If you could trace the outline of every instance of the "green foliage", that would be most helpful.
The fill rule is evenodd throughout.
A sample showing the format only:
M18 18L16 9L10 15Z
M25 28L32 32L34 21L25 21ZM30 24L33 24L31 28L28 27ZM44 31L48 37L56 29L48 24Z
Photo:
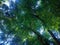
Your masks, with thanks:
M33 39L36 38L37 36L34 37L32 36L32 37L31 36L29 36L29 32L31 32L31 31L33 32L31 29L34 29L34 31L37 31L37 29L39 29L40 27L43 26L45 30L46 31L48 32L47 30L49 29L49 30L53 30L54 29L58 31L59 28L59 25L60 25L60 8L59 8L60 1L59 0L57 1L57 0L41 0L41 3L39 4L40 6L37 7L37 8L35 8L37 4L37 2L38 0L21 0L21 2L17 4L15 4L16 5L16 9L13 12L14 13L15 17L10 18L10 17L6 17L6 16L4 16L4 14L0 13L2 15L0 16L0 20L4 20L4 23L7 26L7 28L10 31L8 32L9 34L11 33L14 34L22 38L22 41L24 38L30 38L31 37L32 40L28 39L30 41L28 42L29 44L28 45L40 45L39 43L40 43L38 39L36 40L36 39ZM46 36L46 34L48 35L47 33L44 34L44 38ZM51 37L51 36L47 36L47 37ZM30 28L32 28L30 29ZM40 1L40 0L39 0ZM1 1L0 2L1 2ZM0 3L1 4L1 3ZM32 37L33 37L33 38Z

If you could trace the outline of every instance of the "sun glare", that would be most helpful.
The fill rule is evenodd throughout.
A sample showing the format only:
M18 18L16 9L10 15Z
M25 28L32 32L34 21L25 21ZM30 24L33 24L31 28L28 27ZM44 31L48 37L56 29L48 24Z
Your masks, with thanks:
M4 4L5 4L9 7L10 6L10 2L9 1L5 1Z

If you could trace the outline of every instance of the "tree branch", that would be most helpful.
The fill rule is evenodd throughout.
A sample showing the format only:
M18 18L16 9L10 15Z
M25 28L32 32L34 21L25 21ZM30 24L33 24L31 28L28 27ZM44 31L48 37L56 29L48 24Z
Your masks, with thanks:
M47 39L38 32L35 30L31 28L24 25L24 26L23 28L22 26L23 30L25 26L25 29L27 28L29 30L33 32L37 35L37 39L43 44L41 45L49 45L50 44L50 40Z
M60 45L60 42L58 40L51 31L52 30L48 30L48 31L56 42L57 42L58 45Z

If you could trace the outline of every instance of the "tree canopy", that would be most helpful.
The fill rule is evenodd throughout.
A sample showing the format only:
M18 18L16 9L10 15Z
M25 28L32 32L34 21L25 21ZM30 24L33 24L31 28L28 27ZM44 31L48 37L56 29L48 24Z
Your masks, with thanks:
M9 42L12 43L9 45L60 45L60 5L59 7L60 3L60 0L0 0L0 28L1 32L0 30L1 34L2 32L1 36L4 35L2 38L4 38L3 41L4 39L3 43L4 45L7 40L7 44L8 43L7 39L8 41L8 37L12 37L14 39L10 39L13 40Z

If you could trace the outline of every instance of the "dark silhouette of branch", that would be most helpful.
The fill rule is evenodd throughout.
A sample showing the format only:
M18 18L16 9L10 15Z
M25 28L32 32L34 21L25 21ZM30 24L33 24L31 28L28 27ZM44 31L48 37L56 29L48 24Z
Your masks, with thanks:
M39 40L42 45L50 45L50 40L47 39L38 32L35 30L31 28L24 25L25 26L21 28L23 29L27 29L33 32L37 35L37 39Z
M32 30L37 36L38 40L44 45L49 45L49 40L47 39L38 32L33 30Z
M34 15L32 16L38 19L43 23L44 23L46 22L37 15Z
M60 43L56 37L54 35L51 30L48 30L48 31L56 42L57 42L58 45L60 45Z

